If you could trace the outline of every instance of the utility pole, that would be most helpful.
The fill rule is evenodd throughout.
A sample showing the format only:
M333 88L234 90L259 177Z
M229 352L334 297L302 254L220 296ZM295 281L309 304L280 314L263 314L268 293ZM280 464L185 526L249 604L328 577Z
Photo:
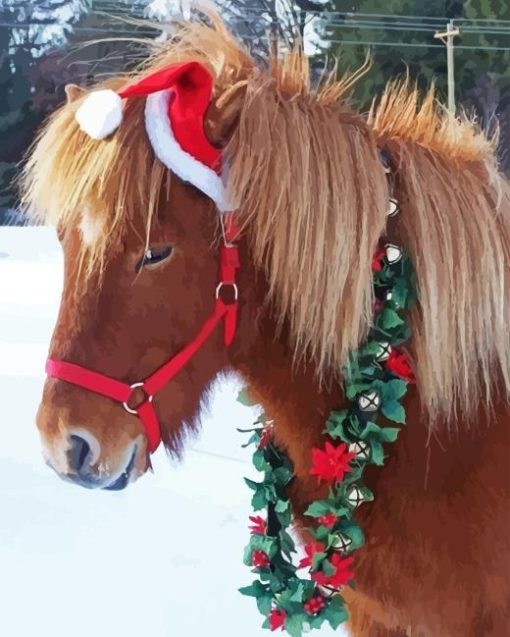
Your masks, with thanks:
M447 63L448 85L448 108L451 113L455 113L455 88L454 65L454 37L460 34L460 30L453 25L453 20L450 20L447 26L446 32L436 32L434 38L442 41L446 45L447 51Z

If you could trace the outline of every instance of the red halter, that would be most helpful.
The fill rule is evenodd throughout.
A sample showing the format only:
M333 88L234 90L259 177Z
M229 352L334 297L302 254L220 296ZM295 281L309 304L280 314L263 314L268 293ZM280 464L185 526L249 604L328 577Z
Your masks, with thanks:
M224 241L221 251L220 281L216 289L216 299L214 312L206 321L195 338L179 352L144 380L129 384L73 363L48 359L46 365L46 372L48 376L74 384L114 400L120 402L129 413L138 415L145 429L150 453L154 452L162 441L158 418L153 403L154 396L180 371L202 346L213 332L218 323L223 319L224 323L224 344L228 348L233 341L236 332L238 308L238 289L236 283L236 272L240 265L238 249L233 243L240 234L232 213L223 213L225 220L223 237ZM219 294L224 286L232 286L235 299L230 303L224 302ZM137 406L131 407L128 403L137 391L143 393L142 400Z

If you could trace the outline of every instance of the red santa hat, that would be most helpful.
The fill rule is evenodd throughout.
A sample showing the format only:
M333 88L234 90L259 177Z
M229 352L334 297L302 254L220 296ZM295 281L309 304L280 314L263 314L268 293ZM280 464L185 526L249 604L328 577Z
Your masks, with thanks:
M191 183L214 201L221 213L230 210L221 174L222 168L222 152L212 146L204 133L204 116L211 100L213 79L209 71L197 61L181 64L176 64L157 71L117 93L109 88L91 92L77 110L76 117L81 129L94 139L102 139L113 133L120 126L122 119L122 99L146 97L145 126L154 153L163 164L184 181Z

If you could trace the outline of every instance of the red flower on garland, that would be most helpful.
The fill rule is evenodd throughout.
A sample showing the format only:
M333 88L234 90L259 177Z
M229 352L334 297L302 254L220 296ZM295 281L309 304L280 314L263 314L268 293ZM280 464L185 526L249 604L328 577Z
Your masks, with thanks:
M284 625L287 614L285 610L281 609L272 609L269 615L269 622L271 631L274 631L281 627L284 631Z
M335 524L339 518L336 515L332 514L326 514L324 515L319 517L318 520L319 524L331 529Z
M316 572L312 574L312 579L322 586L328 586L338 588L348 582L354 575L354 573L348 569L354 561L354 557L350 557L342 558L341 553L333 553L329 560L335 571L332 575L328 576L323 572Z
M250 516L249 519L252 524L249 528L252 535L265 535L267 527L267 522L260 516Z
M263 449L267 448L267 447L271 441L272 433L272 424L270 425L265 425L262 432L259 444L259 449Z
M323 596L318 595L312 598L307 602L303 605L304 609L308 614L313 615L317 615L325 606L325 602Z
M386 369L395 375L405 380L410 384L414 384L416 381L413 371L408 361L406 354L395 349L391 349L390 355L385 364Z
M323 479L331 483L335 480L340 482L344 479L344 474L352 471L352 467L347 464L357 455L347 451L347 447L345 443L341 443L338 447L334 447L330 442L326 442L324 450L317 448L312 448L312 458L313 466L310 472L311 475L317 475L319 484Z
M383 268L382 260L386 255L386 251L385 249L381 249L374 255L372 263L372 271L377 272L381 271Z
M252 554L252 565L256 568L268 568L270 564L270 560L268 556L264 551L260 550L255 550Z
M325 545L320 542L311 542L304 547L306 553L306 557L302 558L299 564L298 568L302 568L307 567L312 565L313 558L316 553L320 553L325 551Z

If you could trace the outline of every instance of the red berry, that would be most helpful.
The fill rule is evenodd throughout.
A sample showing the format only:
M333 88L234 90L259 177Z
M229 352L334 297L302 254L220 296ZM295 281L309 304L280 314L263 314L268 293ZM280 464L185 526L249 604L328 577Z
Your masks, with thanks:
M263 551L259 550L255 550L252 554L252 565L256 568L266 568L269 566L270 562L268 555Z

